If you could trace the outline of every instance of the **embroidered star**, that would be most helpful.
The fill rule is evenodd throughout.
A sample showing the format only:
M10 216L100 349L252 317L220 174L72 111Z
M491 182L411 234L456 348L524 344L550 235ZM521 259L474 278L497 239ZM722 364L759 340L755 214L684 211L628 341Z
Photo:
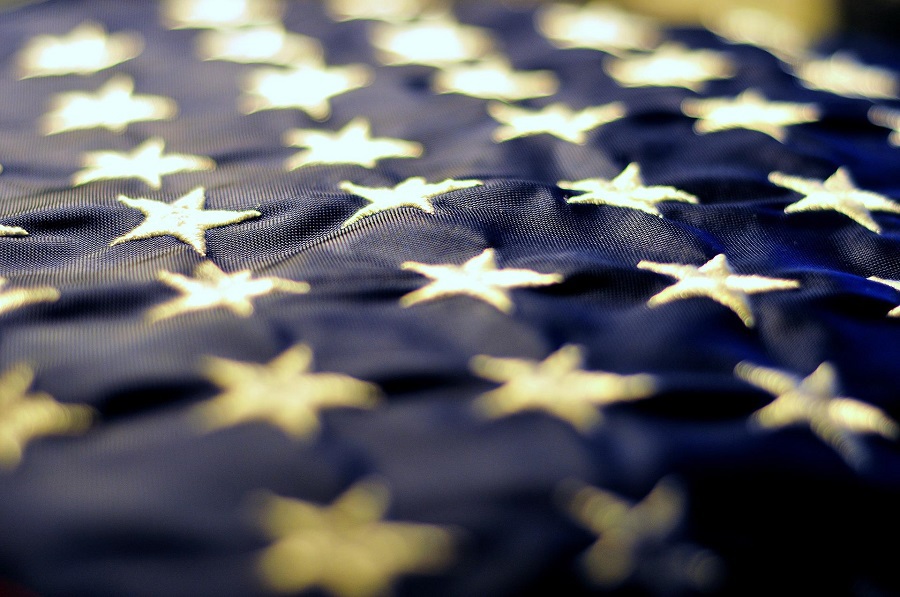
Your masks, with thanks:
M86 153L83 159L84 168L73 176L73 185L77 186L100 180L138 178L154 189L160 189L162 176L183 172L207 171L215 169L215 162L207 157L184 154L164 154L165 142L159 138L151 138L146 141L129 153L113 151L96 151Z
M514 306L509 294L510 289L545 286L560 283L564 277L558 273L544 274L527 269L497 268L494 249L485 249L482 253L460 265L450 264L429 264L407 261L400 266L405 270L410 270L429 278L431 282L420 288L401 297L400 302L401 306L408 307L421 303L456 296L468 296L485 302L502 312L508 314L513 312Z
M514 71L510 63L505 58L495 55L473 64L460 64L446 66L434 76L433 89L439 93L458 93L482 99L493 99L507 101L516 101L553 95L559 88L558 78L550 71Z
M241 222L261 215L259 211L204 210L205 192L204 187L198 187L171 204L146 198L131 198L121 195L117 199L126 206L140 211L147 217L140 225L128 233L113 240L109 245L112 246L131 241L163 236L171 236L189 245L201 255L206 256L206 243L205 234L207 230Z
M35 36L23 47L18 56L18 66L22 79L38 77L69 75L88 75L107 69L134 58L140 54L143 48L142 38L136 34L126 33L108 34L101 25L91 22L84 22L65 35L60 36L42 35Z
M597 1L581 6L559 3L554 3L540 10L536 17L538 31L559 48L587 48L615 54L628 50L649 50L656 45L660 37L660 32L654 21L616 8L604 2Z
M652 297L648 302L648 306L652 308L675 301L696 297L704 297L709 298L728 308L738 315L747 327L754 327L755 321L748 295L772 291L798 289L801 284L795 280L771 278L757 275L739 275L734 273L724 254L719 254L700 267L692 265L652 262L644 260L638 263L637 268L676 278L678 281Z
M0 276L0 315L5 314L18 309L32 304L44 302L54 302L60 298L60 292L55 288L46 286L7 289L8 280L4 277Z
M896 439L900 433L897 423L875 406L850 398L836 396L839 392L836 371L830 363L822 363L812 374L802 379L786 372L742 362L734 369L737 377L775 396L775 400L752 415L751 423L763 429L775 429L802 424L808 425L812 432L841 455L850 466L860 465L863 456L856 434L876 434L888 439Z
M868 113L868 118L873 124L887 128L892 130L889 136L888 140L890 144L896 147L900 147L900 110L879 106L875 106L870 109Z
M444 3L440 0L380 0L376 3L369 0L327 0L326 7L328 14L336 21L365 20L376 20L390 22L398 22L409 21L435 10L441 11Z
M23 228L15 226L9 226L0 224L0 237L11 236L27 236L28 232Z
M492 419L510 416L525 411L541 411L565 421L582 433L588 432L602 422L601 408L612 404L637 400L651 395L655 388L654 377L646 374L627 375L585 370L583 350L576 345L565 345L541 362L526 359L502 358L480 355L471 359L470 368L478 376L504 385L479 397L475 403L476 410L485 417Z
M149 95L134 95L134 81L126 76L116 75L94 93L76 92L66 92L55 95L51 101L51 110L42 117L41 126L45 136L75 130L97 128L105 128L113 132L120 133L124 132L128 125L136 122L165 120L173 118L177 112L177 105L171 98Z
M717 35L730 43L752 45L767 51L784 62L793 62L800 59L808 53L809 40L807 35L790 21L778 17L770 11L744 7L724 11L706 25Z
M441 67L449 64L475 60L484 57L493 47L493 40L485 29L461 24L448 15L436 15L408 23L398 24L378 23L371 29L371 40L382 62L389 65L418 64L436 67Z
M330 117L331 110L329 100L333 97L369 85L373 76L369 67L359 64L354 64L338 67L333 67L312 63L306 63L295 66L288 70L269 68L258 68L247 78L241 105L243 111L248 114L263 110L282 109L300 109L316 120L324 120Z
M810 89L823 91L850 98L879 99L897 99L898 83L896 74L888 69L865 65L846 52L837 52L826 58L812 58L798 61L791 67L803 86Z
M900 281L881 278L872 276L867 279L881 284L886 285L900 292ZM889 311L887 315L890 317L900 317L900 306L898 306Z
M311 129L295 129L286 133L284 139L288 146L308 148L287 159L286 168L292 170L314 164L354 164L368 168L374 168L379 160L390 158L416 158L422 156L423 148L421 144L405 140L390 138L371 138L370 122L364 118L355 118L339 131L335 132Z
M791 204L784 209L785 213L796 213L808 211L821 211L832 210L845 215L871 231L880 234L882 229L872 216L871 210L900 214L900 204L878 193L859 189L855 185L848 171L841 166L834 174L824 181L803 178L776 172L769 173L769 181L778 186L793 190L804 195L803 199Z
M698 134L703 134L738 128L757 131L770 136L783 143L787 135L786 127L794 125L819 121L819 107L815 104L805 104L789 102L771 102L754 90L748 90L733 98L689 99L682 102L682 110L685 115L699 119L694 125L694 131Z
M448 567L454 559L455 541L452 533L443 527L407 522L385 521L389 505L389 490L381 483L372 480L357 482L330 505L322 506L309 502L267 494L261 498L262 526L274 543L263 551L257 569L268 588L276 592L293 594L315 587L337 597L376 597L390 594L392 586L400 575L436 573Z
M576 111L561 103L555 103L537 111L500 103L488 103L488 114L502 124L492 134L494 141L498 143L521 137L542 134L549 134L569 142L581 145L586 143L587 139L586 133L598 127L623 118L627 112L623 102L615 102L599 106L595 106Z
M281 3L275 0L165 0L162 9L164 19L171 28L230 29L261 24L275 23L280 20L282 11Z
M677 201L697 204L698 200L696 196L669 186L645 186L641 177L640 168L637 163L631 163L615 178L611 180L596 178L571 182L561 181L557 184L562 188L585 192L566 201L571 204L607 205L639 210L652 215L663 217L657 206L661 201Z
M681 87L694 91L701 91L707 81L733 77L737 69L725 53L700 49L689 49L679 44L667 43L648 54L631 54L605 61L604 67L608 74L624 87L646 87L650 86Z
M427 183L424 177L411 177L392 187L382 188L375 188L360 186L348 181L341 182L339 188L344 191L361 197L369 201L369 205L360 209L344 222L341 227L345 228L362 219L381 212L402 207L413 207L430 214L435 212L432 202L432 198L455 191L484 185L483 181L473 180L457 180L449 179L436 183Z
M82 433L91 425L95 410L87 406L61 404L45 392L28 393L34 378L33 369L23 364L17 364L5 371L0 377L0 468L9 469L15 468L21 461L25 448L31 441L43 437L57 435L74 435Z
M190 312L224 307L241 317L249 317L254 311L252 299L276 292L285 292L295 294L303 294L309 291L308 283L273 277L253 278L251 270L244 270L231 274L225 273L212 262L204 261L196 267L193 278L163 270L157 275L160 281L180 292L182 296L173 299L150 310L147 315L150 321L155 322Z
M271 24L239 29L213 30L202 32L197 38L197 53L202 60L215 60L242 63L265 63L286 66L303 62L321 62L323 55L321 44L314 38L286 31L282 25Z

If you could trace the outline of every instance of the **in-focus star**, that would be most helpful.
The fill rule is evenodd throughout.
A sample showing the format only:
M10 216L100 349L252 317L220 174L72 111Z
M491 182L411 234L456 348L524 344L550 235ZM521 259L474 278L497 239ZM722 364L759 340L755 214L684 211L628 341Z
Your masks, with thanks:
M687 99L682 104L682 112L687 116L698 119L694 126L694 130L698 135L733 129L743 129L754 130L770 136L783 143L786 138L788 126L818 121L820 112L817 104L786 102L771 102L754 90L748 90L733 98Z
M357 64L331 67L311 62L296 65L289 69L257 68L246 80L244 88L245 94L241 99L241 107L244 112L249 114L264 110L283 109L297 109L303 111L316 120L327 120L331 115L330 99L334 97L368 85L373 77L371 70L368 66Z
M649 50L656 45L661 36L659 28L653 20L617 8L604 1L595 1L582 6L560 3L553 3L540 10L535 18L538 31L559 48L587 48L615 54L631 50Z
M800 288L800 283L796 280L772 278L756 275L744 275L734 274L724 254L719 254L701 266L685 264L659 263L643 260L636 267L678 279L678 281L652 297L648 302L649 307L655 307L679 300L697 297L705 297L713 300L728 308L738 315L747 327L754 327L755 321L748 295L783 290L790 290Z
M122 33L108 34L101 25L91 22L84 22L66 34L61 36L39 35L32 38L18 54L17 61L21 78L27 78L68 75L89 75L112 67L137 57L143 49L143 40L138 34Z
M775 396L775 400L752 415L751 424L764 429L776 429L797 425L808 425L811 431L841 455L848 464L855 467L863 462L864 454L856 436L860 434L876 434L888 439L896 439L900 433L900 426L879 408L852 398L840 397L836 370L830 363L823 363L810 375L802 379L790 373L742 362L734 369L737 377Z
M448 65L435 74L433 81L433 89L439 93L458 93L477 98L507 101L516 101L553 95L559 88L558 78L550 71L515 71L507 59L494 55L472 64L460 64Z
M435 67L441 67L450 64L477 60L487 55L493 49L493 41L488 31L481 28L461 24L446 13L420 19L409 23L376 23L371 30L371 41L383 63L391 65L417 64Z
M640 168L637 163L631 163L616 177L611 180L597 178L574 181L561 181L557 183L560 188L584 192L583 194L567 198L567 203L574 204L606 205L638 210L655 216L663 217L657 205L663 201L677 201L698 204L698 199L693 195L669 186L645 186L641 176Z
M587 142L586 133L598 127L623 118L626 114L625 103L615 102L599 106L594 106L576 111L561 103L553 103L537 111L497 102L488 104L488 114L502 124L493 133L493 140L498 143L521 137L543 134L549 134L569 142L581 145Z
M845 215L866 228L880 234L882 229L872 216L871 211L879 211L900 214L900 204L878 193L857 188L847 170L841 167L826 180L808 179L777 172L769 173L769 181L778 186L792 190L804 195L803 199L791 204L784 209L785 213L795 213L811 211L834 211Z
M896 147L900 147L900 110L890 108L882 106L875 106L870 109L868 113L868 119L875 125L891 129L888 140L890 144Z
M0 224L0 237L13 236L27 236L28 232L23 228L15 226L11 226L5 225Z
M196 267L193 278L163 270L157 275L160 281L180 292L180 296L149 310L147 316L150 321L154 322L191 312L222 307L241 317L249 317L254 312L253 298L269 295L274 292L284 292L294 294L303 294L309 291L308 283L274 277L253 278L251 270L244 270L231 274L225 273L212 262L204 261Z
M83 169L73 175L72 184L77 186L100 180L138 178L154 189L160 189L162 176L183 172L209 171L215 169L215 162L207 157L185 154L164 154L165 142L159 138L150 138L130 152L104 151L95 151L86 153L83 159Z
M416 158L422 156L423 148L421 144L405 140L392 138L372 138L369 120L360 117L352 120L342 129L336 132L314 129L295 129L287 132L284 137L286 145L307 149L296 154L286 161L286 169L291 170L314 164L354 164L368 168L374 168L379 160L391 158Z
M262 24L272 24L280 21L283 9L281 0L164 0L162 7L163 18L170 28L233 29Z
M456 542L451 531L439 526L386 520L390 498L388 488L378 481L357 482L328 506L269 494L261 496L261 525L273 542L261 555L257 568L264 583L274 592L295 594L316 587L336 597L377 597L389 595L397 579L402 575L438 573L453 563Z
M890 287L899 292L900 292L900 280L892 280L873 276L868 278L870 280ZM887 315L890 317L900 317L900 304L898 306L889 311Z
M767 51L784 62L793 62L802 58L808 54L810 41L809 36L787 19L780 18L771 11L744 6L720 12L715 10L716 16L706 23L707 27L722 39L731 43L752 45Z
M128 125L136 122L166 120L173 118L177 112L177 106L174 100L166 97L150 95L134 95L134 81L127 76L116 75L94 93L78 92L66 92L55 95L50 102L51 109L42 117L41 128L45 136L75 130L97 128L105 128L116 133L123 133Z
M147 217L140 225L128 233L113 240L109 245L112 246L131 241L163 236L171 236L189 245L201 255L206 256L206 243L205 234L207 230L241 222L251 218L259 217L261 213L254 210L237 211L225 210L204 210L205 192L204 187L198 187L171 204L156 200L141 198L131 198L120 195L117 199L126 206L140 211Z
M390 22L401 22L413 20L424 15L446 12L446 0L380 0L376 2L369 0L327 0L326 7L328 13L335 21L364 20L372 20Z
M54 302L60 298L60 293L58 289L48 286L25 287L13 288L7 288L8 280L4 277L0 276L0 315L5 314L18 309L32 304L44 302Z
M726 53L703 49L689 49L679 44L667 43L650 53L632 54L607 60L604 64L605 71L622 87L648 87L652 86L673 87L681 87L694 91L701 91L708 81L734 77L736 70L735 66Z
M193 409L202 424L206 429L218 429L253 421L265 421L281 429L286 435L300 439L312 439L320 429L320 410L336 408L370 409L377 404L380 393L377 386L337 373L312 373L313 353L308 345L299 344L290 348L266 364L243 362L219 358L208 358L205 367L206 376L223 392Z
M897 99L898 89L897 75L889 69L871 66L861 63L850 54L845 52L837 52L830 56L822 58L809 58L795 62L791 68L804 87L815 90L823 91L850 98L879 99Z
M323 49L318 41L308 36L286 31L281 24L272 24L239 29L211 30L200 33L196 40L197 55L203 60L216 60L243 63L263 63L287 66L294 64L308 62L320 62L323 57Z
M34 373L31 368L23 364L17 364L6 370L0 377L0 469L13 469L20 463L26 446L32 441L42 437L58 435L76 435L85 432L90 426L94 417L94 409L84 405L73 405L60 403L47 393L41 392L30 393L29 389L34 379Z
M408 261L401 265L402 269L413 271L430 279L429 283L422 287L401 297L400 302L401 306L408 307L421 303L456 296L468 296L485 302L504 313L512 313L514 307L509 290L516 288L539 287L560 283L564 277L558 273L545 274L527 269L497 268L495 250L489 248L461 265L449 264L430 264Z
M612 404L645 398L654 392L655 384L653 376L645 374L627 375L584 370L584 351L576 345L565 345L542 361L511 358L502 358L480 355L473 358L469 366L476 375L504 385L479 397L474 406L481 415L491 419L501 418L527 411L541 411L565 421L582 433L590 431L602 421L601 408Z
M341 227L345 228L362 219L381 212L402 207L413 207L430 214L434 214L433 198L455 191L484 185L483 181L475 180L459 180L449 179L436 183L427 183L424 177L411 177L399 183L393 187L379 188L374 188L357 185L348 181L341 182L339 186L341 190L361 197L367 200L370 204L360 209L344 222Z

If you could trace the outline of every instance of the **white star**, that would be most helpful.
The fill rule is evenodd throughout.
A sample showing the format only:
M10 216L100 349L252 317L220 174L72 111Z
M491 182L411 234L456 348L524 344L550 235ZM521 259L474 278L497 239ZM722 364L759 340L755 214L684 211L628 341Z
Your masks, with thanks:
M242 98L241 107L245 113L276 109L300 109L316 120L325 120L331 115L329 99L369 84L373 77L370 67L360 64L332 67L311 63L295 65L289 70L270 68L258 68L247 78L244 89L246 95Z
M862 458L861 449L855 436L859 433L880 435L888 439L897 439L900 428L897 424L879 408L852 398L838 397L837 375L833 365L823 362L812 374L802 379L789 373L742 362L734 369L737 377L775 396L775 400L752 415L752 423L764 429L775 429L801 424L807 424L812 432L834 449L852 466L860 465Z
M56 302L61 296L59 289L47 286L33 287L7 288L8 280L4 277L0 276L0 315L8 313L29 305L44 302Z
M757 275L736 275L729 265L725 255L719 254L700 267L688 264L657 263L644 260L638 263L637 268L676 278L678 281L652 297L648 302L648 306L652 308L678 300L699 297L709 298L728 308L738 315L747 327L754 327L755 321L748 295L772 291L798 289L801 285L795 280L770 278Z
M556 46L562 48L590 48L614 54L627 50L648 50L655 46L661 34L655 22L650 19L627 12L600 1L595 1L583 6L559 3L554 3L540 10L536 16L538 30Z
M163 154L165 143L161 138L151 138L146 141L129 153L113 151L96 151L86 153L83 159L84 169L73 175L73 184L77 186L100 180L131 178L138 178L154 189L160 189L162 176L183 172L207 171L215 169L215 162L207 157L184 154Z
M595 178L571 182L561 181L557 183L561 188L581 191L585 193L566 199L569 204L607 205L639 210L655 216L663 217L656 205L663 201L677 201L697 204L698 200L696 196L669 186L645 186L641 177L640 168L637 163L631 163L613 180Z
M401 306L408 307L424 302L455 296L469 296L488 303L507 315L513 311L514 306L509 294L509 289L545 286L560 283L564 277L559 274L544 274L527 269L497 268L494 249L485 249L481 254L468 260L463 265L447 264L427 264L409 261L402 264L401 269L413 271L433 280L419 289L403 296L400 300Z
M796 213L808 211L821 211L832 210L845 215L871 231L880 234L883 228L872 218L871 210L900 214L900 204L878 193L858 189L846 169L842 167L826 180L808 179L776 172L769 173L769 180L775 185L795 191L806 196L785 208L785 213Z
M448 15L435 15L409 23L399 24L377 23L371 30L371 41L383 63L390 65L415 64L438 67L454 63L476 60L486 55L493 48L493 41L486 29L461 24Z
M646 87L650 86L681 87L694 91L701 91L707 81L733 77L736 71L734 64L725 53L702 49L692 50L676 43L667 43L648 54L631 54L605 61L604 67L608 74L624 87Z
M865 65L846 52L837 52L827 58L811 58L795 62L791 67L803 86L810 89L823 91L851 98L880 99L897 99L898 83L896 73L887 69Z
M443 12L445 9L443 0L379 0L375 3L371 0L327 0L326 7L329 15L336 21L365 20L377 20L389 22L398 22L409 21L428 13Z
M730 43L752 45L767 51L782 61L791 62L800 59L808 53L809 40L808 35L798 28L790 20L780 18L771 11L744 7L719 12L714 19L707 23L707 27L717 35Z
M900 281L881 278L872 276L867 279L890 287L899 292L900 292ZM887 315L890 317L900 317L900 306L898 306L889 311Z
M340 226L344 228L364 218L380 212L401 207L413 207L430 214L435 213L431 200L435 197L458 190L484 185L482 181L474 180L457 180L449 179L436 183L427 183L424 177L411 177L392 187L380 188L375 188L360 186L348 181L341 182L339 186L343 190L366 199L370 204L360 209Z
M171 236L189 245L201 255L206 255L206 245L205 232L210 229L244 221L262 215L257 211L204 210L205 188L199 187L170 204L160 201L143 198L131 198L120 195L117 199L127 206L142 212L147 217L140 225L128 233L113 240L109 245L112 246L131 241L162 236Z
M11 236L27 236L28 232L23 228L15 226L0 225L0 237Z
M41 127L45 135L50 135L68 131L101 127L117 133L123 133L128 125L135 122L164 120L173 118L177 112L177 105L172 99L160 96L142 95L134 95L134 81L125 76L117 75L94 93L76 92L67 92L55 95L51 101L51 110L42 117Z
M137 57L143 49L143 39L137 34L126 33L108 34L101 25L91 22L84 22L65 35L60 36L42 35L35 36L22 48L17 59L19 70L23 79L37 77L69 75L86 75L96 73Z
M900 110L879 106L874 106L869 110L868 115L869 121L876 125L892 129L888 139L890 144L896 147L900 147Z
M282 25L271 24L239 29L211 30L200 33L197 37L197 53L201 59L227 61L242 63L265 63L286 66L303 62L320 62L323 57L323 50L320 43L313 38L295 33L286 31Z
M458 93L482 99L493 99L507 101L515 101L552 95L558 90L558 81L552 71L514 71L510 63L504 58L494 55L474 64L455 64L444 67L434 76L433 87L437 93Z
M295 129L286 133L284 138L287 145L308 148L292 156L286 163L286 169L291 170L314 164L354 164L373 169L379 160L390 158L415 158L422 155L423 149L421 144L405 140L390 138L371 138L370 121L360 117L349 122L342 130L335 132L311 129Z
M285 292L293 294L303 294L309 291L309 284L276 277L253 278L251 270L244 270L228 275L210 261L204 261L196 267L193 278L166 271L160 271L157 277L160 281L180 292L180 296L149 310L147 316L150 321L154 322L190 312L224 307L240 317L249 317L254 311L252 299L276 292Z
M261 24L277 23L280 19L283 9L280 1L276 0L165 0L162 7L163 17L170 28L230 29Z
M758 131L782 142L786 139L786 127L793 125L819 121L819 107L815 104L806 104L787 102L771 102L754 90L748 90L733 98L689 99L682 102L682 110L685 115L699 119L694 125L694 131L698 134L703 134L738 128Z
M493 133L494 142L501 142L520 137L542 134L549 134L569 142L581 145L587 142L586 133L600 126L623 118L627 112L623 102L614 102L606 105L589 107L576 112L562 103L555 103L538 110L531 110L501 103L488 103L488 111L490 116L502 124Z

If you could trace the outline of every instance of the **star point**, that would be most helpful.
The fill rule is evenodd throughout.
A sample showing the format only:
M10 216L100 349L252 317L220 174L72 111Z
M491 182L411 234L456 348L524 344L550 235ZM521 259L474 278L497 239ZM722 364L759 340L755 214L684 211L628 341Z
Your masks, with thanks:
M526 99L550 96L557 92L560 83L552 71L514 71L509 61L497 55L493 55L473 64L456 64L445 66L433 78L433 89L438 93L457 93L481 99L490 99L506 101L518 101Z
M435 197L455 191L484 185L483 181L475 180L459 180L449 179L436 183L427 183L424 177L411 177L399 183L393 187L375 188L358 185L348 181L340 182L339 189L363 198L370 203L357 211L340 226L345 228L362 219L381 212L402 207L413 207L431 215L435 211L432 201Z
M0 237L15 236L28 236L28 231L21 227L4 225L0 224Z
M425 17L409 23L376 23L371 30L371 42L378 52L380 60L387 65L399 65L416 64L434 67L441 67L451 64L477 60L487 55L493 48L493 40L486 29L461 24L448 14L438 14Z
M783 290L791 290L800 288L800 283L795 280L772 278L756 275L740 275L734 273L724 254L718 254L701 266L685 264L659 263L643 260L637 264L637 268L678 279L677 281L649 299L648 306L652 308L688 298L703 297L713 300L733 311L747 327L754 327L756 321L750 304L749 295L753 294Z
M634 50L650 50L657 44L661 34L656 23L651 19L621 10L605 2L595 1L582 6L559 3L552 4L540 10L535 17L538 31L554 45L562 49L579 48L593 49L613 54Z
M665 43L649 54L629 54L608 60L604 64L605 71L622 87L681 87L694 91L701 91L708 81L730 78L736 74L736 68L731 59L723 52L701 49L689 49L679 44Z
M139 35L130 33L107 34L106 30L99 24L87 21L80 24L67 34L59 36L39 35L32 38L18 54L18 67L22 79L69 75L89 75L112 67L137 57L143 51L143 41Z
M288 170L294 170L305 166L319 164L355 164L369 169L374 168L379 160L391 158L419 158L425 150L421 144L401 139L371 137L371 124L364 118L355 118L341 130L335 132L313 129L294 129L285 135L285 143L294 147L307 148L288 159L285 165Z
M497 267L495 250L489 248L461 265L449 264L430 264L408 261L401 265L401 269L413 271L432 280L428 284L401 297L400 304L405 307L454 296L467 296L483 301L506 314L512 313L514 306L509 291L516 288L538 287L556 284L564 280L561 274L543 274L532 270Z
M787 136L787 127L799 124L815 122L819 120L820 112L817 105L788 102L771 102L754 90L748 90L733 98L688 99L682 103L682 112L687 116L698 119L694 125L694 130L698 135L734 129L742 129L753 130L767 135L783 143Z
M587 143L587 133L596 128L623 118L626 114L625 103L615 102L599 106L594 106L576 111L561 103L553 103L537 111L497 102L493 102L488 105L488 114L501 124L493 133L493 140L498 143L521 137L543 134L549 134L568 142L580 145Z
M900 147L900 110L881 106L874 106L868 112L868 119L874 125L892 129L888 139L889 143L895 147Z
M793 63L792 70L803 86L809 89L827 92L854 99L897 99L898 89L897 75L889 69L863 64L850 54L845 52L837 52L828 57L803 59Z
M8 313L32 304L57 301L61 295L60 291L54 287L46 286L7 288L9 282L7 278L0 276L0 315Z
M281 2L277 0L164 0L162 8L163 19L171 29L234 29L248 26L277 23L281 17L283 9Z
M262 63L285 66L306 62L321 62L324 55L321 44L314 38L287 31L281 24L270 24L238 29L215 29L203 32L197 36L196 51L200 59L208 61L226 61L244 64Z
M888 286L900 293L900 280L893 280L873 276L866 279ZM887 317L900 317L900 305L899 305L888 312Z
M669 186L644 186L638 163L631 163L617 176L611 180L596 178L577 181L561 181L557 183L559 187L584 192L580 195L567 198L567 204L578 204L606 205L637 210L656 216L663 217L657 205L664 201L676 201L694 204L700 203L694 195Z
M135 178L142 180L153 189L160 189L162 176L184 172L210 171L215 169L215 162L207 157L184 154L164 154L165 142L159 138L150 138L131 152L97 151L86 153L82 161L84 169L73 175L72 184L78 186L96 181L105 180Z

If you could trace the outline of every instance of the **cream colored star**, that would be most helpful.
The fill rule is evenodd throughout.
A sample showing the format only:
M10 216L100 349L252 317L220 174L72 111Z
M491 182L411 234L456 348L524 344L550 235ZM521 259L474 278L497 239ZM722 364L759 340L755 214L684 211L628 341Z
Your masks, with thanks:
M900 292L900 281L881 278L872 276L867 279L881 284L886 285ZM887 315L890 317L900 317L900 306L898 306L889 311Z
M366 20L375 20L389 22L397 22L410 21L427 14L446 11L445 1L441 0L380 0L376 3L369 0L327 0L326 7L328 13L335 21Z
M890 144L896 147L900 147L900 110L879 106L873 106L868 113L868 118L873 124L891 129L888 140Z
M435 15L408 23L396 24L376 23L371 30L371 42L378 52L379 59L384 63L390 65L417 64L436 67L441 67L450 64L481 59L493 49L493 41L487 30L480 28L461 24L448 15Z
M488 103L488 114L502 124L492 133L493 140L498 143L521 137L543 134L549 134L572 143L582 145L587 142L587 132L624 117L626 113L625 103L614 102L605 105L589 107L582 110L576 111L561 103L554 103L538 110L531 110L501 103Z
M109 245L112 246L131 241L163 236L171 236L189 245L201 255L206 256L206 243L205 234L207 230L241 222L251 218L259 217L261 213L254 210L239 211L223 210L204 210L205 192L204 187L199 187L170 204L161 201L143 198L131 198L121 195L117 199L126 206L140 211L147 217L140 225L128 233L113 240Z
M215 169L215 162L207 157L185 154L164 154L165 142L159 138L150 138L131 152L103 151L87 152L82 161L84 168L73 176L73 185L77 186L100 180L138 178L154 189L160 189L162 176L183 172L209 171Z
M259 560L258 571L268 588L278 593L296 593L315 587L337 597L378 597L390 594L392 586L400 575L438 573L454 561L455 541L452 532L440 526L385 520L390 501L388 488L380 482L369 480L356 483L330 505L322 506L309 502L266 494L261 499L262 527L274 543L263 552Z
M326 120L331 114L330 102L331 98L368 85L373 77L370 67L360 64L354 64L338 67L333 67L312 63L295 65L292 69L258 68L247 78L244 89L245 94L241 101L241 109L248 114L263 110L284 109L300 109L316 120Z
M789 214L810 211L835 211L848 217L871 231L880 234L883 228L872 218L871 210L900 214L900 204L880 194L870 191L862 190L856 187L848 171L841 166L834 174L824 181L803 178L776 172L769 173L769 179L774 185L793 190L804 195L803 199L787 206L784 211Z
M424 302L432 301L454 296L468 296L485 302L506 314L513 313L514 307L509 291L515 288L538 287L560 283L563 279L562 274L543 274L529 269L497 268L495 249L485 249L482 253L460 265L450 264L430 264L408 261L401 265L402 269L413 271L433 280L424 286L401 297L400 302L401 306L408 307Z
M422 156L423 148L421 144L405 140L390 138L372 138L369 120L359 117L348 123L342 130L335 132L312 129L295 129L287 132L283 138L288 146L307 148L288 159L285 165L289 171L309 165L320 164L354 164L368 168L374 168L379 160L390 158L416 158Z
M28 393L34 378L34 373L30 367L21 363L8 368L0 377L0 468L7 469L15 468L21 461L25 448L31 441L43 437L57 435L72 435L81 434L89 428L94 417L94 410L88 406L63 404L56 401L52 396L44 392Z
M689 49L679 44L667 43L648 54L630 54L605 61L604 66L607 73L623 87L647 87L651 86L674 87L681 87L694 91L701 91L708 81L733 77L736 72L735 66L725 53L701 49Z
M804 87L815 90L823 91L850 98L881 99L897 99L898 83L896 74L888 69L865 65L846 52L837 52L827 58L810 58L795 62L792 66L792 70Z
M287 31L279 24L271 24L239 29L211 30L200 33L197 37L196 48L198 56L203 60L215 60L242 63L264 63L287 66L294 64L308 62L321 62L323 55L322 45L314 38Z
M732 129L743 129L754 130L770 136L783 143L787 135L786 127L794 125L818 121L820 114L817 104L786 102L771 102L754 90L748 90L733 98L687 99L682 104L682 110L685 115L699 119L694 125L694 130L698 135Z
M369 205L360 209L344 222L341 227L345 228L362 219L381 212L402 207L413 207L430 214L435 212L432 202L432 198L455 191L484 185L483 181L473 180L457 180L449 179L436 183L427 183L424 177L411 177L392 187L380 188L375 188L360 186L348 181L341 182L339 186L341 190L361 197L369 201Z
M538 31L559 48L588 48L614 54L629 50L648 50L655 46L661 36L658 26L653 20L619 9L603 1L595 1L582 6L560 3L553 3L540 10L535 17Z
M700 267L692 265L652 262L644 260L638 263L637 268L676 278L678 281L652 297L648 302L648 306L652 308L678 300L699 297L709 298L728 308L738 315L747 327L754 327L755 321L748 295L772 291L798 289L801 284L795 280L771 278L757 275L737 275L731 268L724 254L719 254Z
M5 314L10 312L32 304L44 302L54 302L60 298L60 293L58 289L49 286L31 287L25 287L10 289L7 288L8 280L4 277L0 276L0 315Z
M228 275L210 261L204 261L196 267L193 278L163 270L157 275L160 281L180 292L181 296L159 305L148 311L147 316L150 321L155 322L186 313L220 307L226 308L241 317L249 317L254 311L252 299L276 292L285 292L293 294L303 294L309 291L309 284L276 277L253 278L251 270L244 270Z
M697 204L698 200L696 196L669 186L644 186L638 163L631 163L616 177L611 180L596 178L571 182L561 181L557 183L561 188L581 191L585 193L566 199L569 204L607 205L639 210L662 218L658 205L661 201L677 201Z
M280 21L283 9L281 2L277 0L164 0L162 8L163 19L170 28L231 29L255 25L276 23Z
M515 71L507 59L497 55L492 55L477 63L448 65L434 75L433 88L436 93L457 93L483 99L491 99L507 101L516 101L553 95L559 88L558 78L550 71Z
M139 35L131 33L108 34L101 25L91 22L84 22L63 36L40 35L35 36L22 48L17 57L18 68L22 79L38 77L69 75L89 75L112 67L137 57L143 49L143 41Z
M574 345L565 345L541 362L526 359L502 358L480 355L473 358L469 366L476 375L504 385L479 397L474 404L477 412L491 420L529 411L541 411L565 421L582 433L589 432L602 422L602 407L617 403L638 400L651 395L656 388L653 376L645 374L627 375L585 370L583 349Z
M860 464L863 456L856 434L876 434L888 439L896 439L900 433L898 424L877 407L852 398L838 397L837 373L830 363L822 363L812 374L802 379L786 372L742 362L734 369L737 377L775 396L775 400L752 415L751 423L763 429L776 429L801 424L808 425L812 432L834 449L852 466Z
M44 135L50 135L75 130L97 128L105 128L113 132L120 133L124 132L128 125L136 122L165 120L173 118L177 112L177 106L174 100L166 97L150 95L134 95L134 81L126 76L116 75L94 93L76 92L66 92L55 95L51 101L51 110L42 117L41 126Z
M793 62L807 55L810 42L809 36L787 19L780 18L771 11L751 8L745 6L721 12L716 11L715 17L707 22L707 28L723 39L731 43L752 45L767 51L784 62Z
M11 236L27 236L28 232L23 228L15 226L0 225L0 237Z
M380 393L377 386L338 373L315 373L311 372L313 355L309 345L299 344L288 349L267 364L250 363L218 358L208 358L205 368L207 377L223 391L218 395L195 408L195 412L203 426L208 429L218 429L252 421L264 421L276 426L289 436L299 439L312 439L318 433L320 426L319 411L333 408L373 408L377 403Z

